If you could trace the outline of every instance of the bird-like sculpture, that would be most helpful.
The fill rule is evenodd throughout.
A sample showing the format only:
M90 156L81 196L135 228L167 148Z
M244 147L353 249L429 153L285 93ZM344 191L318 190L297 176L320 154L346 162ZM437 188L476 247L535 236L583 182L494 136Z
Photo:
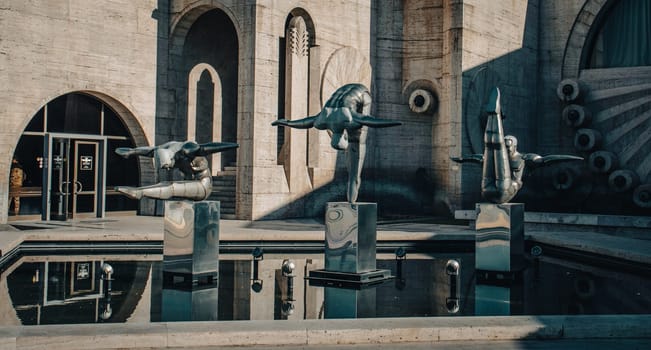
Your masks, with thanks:
M492 91L486 106L487 122L484 134L484 153L461 157L450 157L453 161L461 163L466 162L483 163L483 169L481 187L482 197L489 202L501 204L510 201L522 187L525 171L557 162L584 160L582 157L567 155L554 155L542 156L532 153L521 154L517 149L517 138L510 135L504 136L500 99L500 91L496 86Z
M273 126L285 126L302 129L315 128L321 130L329 130L331 137L331 145L334 149L346 151L346 163L348 174L347 198L350 203L356 203L361 182L361 172L365 158L367 131L365 127L381 128L402 125L399 121L389 120L376 118L370 115L372 98L368 90L363 84L347 84L337 89L325 104L319 114L298 120L292 120L280 119L273 122Z
M130 148L122 147L115 150L117 154L125 158L136 156L152 157L156 168L169 170L177 169L184 174L184 180L180 181L161 182L150 186L139 187L119 186L114 189L131 198L138 199L145 197L159 199L167 199L171 198L182 199L189 199L197 201L205 200L210 196L212 189L212 179L206 156L210 154L237 148L238 143L218 143L218 142L199 144L193 141L172 141L158 146Z

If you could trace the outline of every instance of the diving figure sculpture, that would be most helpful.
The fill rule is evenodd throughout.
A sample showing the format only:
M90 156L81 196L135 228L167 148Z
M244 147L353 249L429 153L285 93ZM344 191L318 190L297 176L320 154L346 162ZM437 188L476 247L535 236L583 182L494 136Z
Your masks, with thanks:
M216 142L200 144L192 141L181 142L177 141L172 141L161 145L152 147L142 147L132 148L122 147L115 150L117 154L125 158L133 156L144 156L153 158L156 169L163 169L170 170L176 168L184 174L184 180L178 181L161 182L150 186L138 187L119 186L114 189L134 199L145 197L159 199L166 199L173 198L199 201L207 199L210 195L212 190L212 179L206 156L210 154L237 148L238 143L220 143Z
M363 166L366 150L367 127L379 128L402 125L401 122L376 118L370 115L372 99L367 88L361 84L346 84L335 91L325 104L319 114L298 120L292 120L280 119L273 122L274 126L286 126L301 129L307 129L313 127L320 130L328 130L331 135L331 145L334 149L345 151L348 175L347 196L348 202L352 203L356 202L361 181L361 171Z
M504 136L500 100L500 91L496 86L492 91L486 106L487 120L484 136L484 155L476 154L464 157L450 157L453 161L461 163L466 162L483 163L483 169L481 187L481 192L484 199L490 202L500 204L510 201L522 187L524 174L527 169L535 168L557 162L582 160L584 158L570 155L554 155L542 156L532 153L521 154L517 149L517 139L510 135Z

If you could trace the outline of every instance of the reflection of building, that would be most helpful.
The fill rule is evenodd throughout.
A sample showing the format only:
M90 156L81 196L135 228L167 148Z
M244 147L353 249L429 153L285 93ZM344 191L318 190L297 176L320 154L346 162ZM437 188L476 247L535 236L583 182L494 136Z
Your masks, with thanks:
M521 148L543 154L577 152L593 162L537 172L517 199L526 202L530 209L550 210L549 200L562 203L553 210L614 212L600 200L618 201L617 213L638 213L651 206L649 118L649 51L646 31L632 25L628 15L649 26L648 1L576 0L566 2L520 1L515 2L390 0L382 2L347 0L336 4L320 1L153 0L123 3L104 1L90 3L53 0L46 5L16 2L1 13L3 58L0 163L0 223L7 220L10 163L13 155L19 156L28 176L22 190L21 212L41 215L45 220L104 215L106 211L139 210L147 215L157 212L161 206L150 199L136 203L113 193L112 186L146 184L169 179L167 172L156 173L148 160L120 159L112 152L118 146L142 146L189 138L202 142L214 140L240 143L239 150L215 155L212 160L216 198L222 201L223 217L254 219L322 214L325 202L344 199L345 180L335 181L343 164L328 144L328 136L315 130L283 130L269 126L275 118L300 118L318 111L331 92L340 85L354 81L371 85L374 115L403 121L403 127L371 131L360 199L378 201L380 214L448 214L455 209L470 208L479 197L479 169L450 163L449 157L481 150L481 106L489 88L497 84L502 89L506 128L520 138ZM563 111L571 103L592 112L592 122L565 127ZM577 80L584 99L560 100L556 93L560 81Z
M3 302L1 307L6 313L5 322L13 315L18 318L15 322L25 325L112 322L142 321L142 317L136 316L138 307L149 308L149 292L148 285L151 261L127 262L115 261L110 264L116 268L118 279L102 272L103 258L99 257L88 261L83 258L65 257L58 259L54 257L27 257L8 267L6 274L0 282L0 288L3 292ZM14 313L8 305L13 305Z

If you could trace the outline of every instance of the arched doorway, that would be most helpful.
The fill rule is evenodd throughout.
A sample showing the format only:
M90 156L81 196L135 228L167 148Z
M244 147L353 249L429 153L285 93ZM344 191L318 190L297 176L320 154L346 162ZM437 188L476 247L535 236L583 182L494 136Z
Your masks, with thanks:
M185 134L170 135L172 140L193 136L196 141L201 143L215 141L222 142L237 142L238 51L239 45L235 27L226 13L219 9L211 9L198 16L186 32L179 30L174 36L184 36L183 44L172 48L172 56L179 55L179 65L171 67L178 77L185 77L175 82L179 97L177 108L179 119L187 121ZM236 150L221 153L221 169L213 169L213 174L236 162Z
M174 140L191 139L200 143L213 142L238 142L238 101L239 43L237 30L232 19L224 10L207 6L197 6L184 15L174 27L171 38L169 75L170 91L174 91L175 98L168 104L161 107L168 113L158 113L156 122L158 143ZM234 218L236 210L237 150L230 150L213 155L209 160L213 178L213 192L209 199L221 201L220 211L222 218Z
M106 211L124 211L137 209L137 202L129 199L112 190L117 185L139 185L139 165L137 159L124 159L116 155L114 150L119 147L136 147L134 139L118 114L108 104L87 93L74 92L57 97L46 104L34 115L23 132L14 153L14 158L22 169L24 182L19 186L10 186L10 215L40 215L43 220L62 220L91 217L103 217Z

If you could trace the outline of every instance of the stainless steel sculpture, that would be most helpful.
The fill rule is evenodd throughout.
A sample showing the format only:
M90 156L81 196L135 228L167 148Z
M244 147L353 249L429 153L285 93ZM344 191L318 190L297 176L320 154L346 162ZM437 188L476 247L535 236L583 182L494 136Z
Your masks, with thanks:
M492 91L486 106L487 122L484 134L484 153L461 157L450 157L453 161L461 163L468 162L483 163L483 174L481 186L482 197L486 200L497 204L509 202L523 186L523 177L525 170L550 164L556 162L566 161L583 160L582 157L567 155L554 155L542 156L532 153L521 154L517 149L517 139L510 135L504 136L500 100L500 91L496 86Z
M210 196L212 189L212 179L206 156L210 154L237 148L238 143L217 143L217 142L201 144L191 141L180 142L172 141L161 145L152 147L118 148L114 152L123 157L140 156L153 157L156 169L178 169L184 174L185 179L181 181L161 182L152 186L137 187L119 186L115 189L131 198L138 199L145 197L160 199L166 199L173 198L199 201L204 200Z
M370 115L372 99L368 90L363 84L347 84L337 89L328 100L319 114L299 120L278 119L271 124L301 129L307 129L313 127L320 130L328 130L331 134L331 145L334 149L346 151L346 162L348 173L347 200L351 203L356 202L361 181L361 171L363 166L366 150L366 143L367 131L363 126L378 128L396 126L403 124L397 121L378 119Z

